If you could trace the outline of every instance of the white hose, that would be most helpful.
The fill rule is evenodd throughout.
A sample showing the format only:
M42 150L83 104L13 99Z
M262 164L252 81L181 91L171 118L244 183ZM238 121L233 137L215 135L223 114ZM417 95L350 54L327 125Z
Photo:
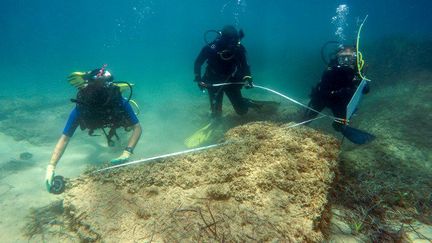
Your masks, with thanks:
M135 164L153 161L159 159L165 158L172 157L179 155L201 151L206 150L227 144L228 142L216 144L187 150L167 154L153 157L144 159L137 160L121 164L108 167L94 171L93 173L97 173L117 168ZM322 116L297 123L290 126L287 128L292 128L298 126L320 119L324 117L328 117L335 120L340 120L340 118L336 118L322 113L311 108L291 98L271 89L258 85L254 85L254 87L262 89L276 94L292 102L310 110L316 112ZM243 83L222 83L218 84L211 85L214 87L231 85L236 84L245 84Z
M323 113L318 111L314 109L309 107L310 106L305 105L298 101L285 95L281 93L266 87L261 86L257 85L252 86L258 88L259 88L270 92L280 96L288 100L305 108L312 111L317 113L321 115L321 116L328 117L333 120L339 121L342 119L340 118L334 117Z
M215 144L212 145L196 148L167 154L153 157L144 159L137 160L117 165L112 166L94 171L93 173L95 173L113 169L116 168L123 167L129 165L147 162L163 158L171 157L184 154L200 151L209 149L217 147L226 144L227 142L223 143Z
M317 113L324 117L327 117L337 122L343 123L345 122L344 119L335 117L330 115L325 114L314 109L309 107L310 106L305 105L300 102L281 93L266 87L258 85L253 85L253 87L254 87L265 90L269 92L273 93L286 99L307 109ZM243 85L247 83L242 82L238 82L236 83L223 83L213 84L210 86L215 87L216 87L232 85Z

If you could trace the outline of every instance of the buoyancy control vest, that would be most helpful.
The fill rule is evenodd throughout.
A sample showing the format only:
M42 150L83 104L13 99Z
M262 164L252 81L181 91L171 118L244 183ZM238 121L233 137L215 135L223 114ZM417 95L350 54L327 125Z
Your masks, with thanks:
M127 102L122 96L119 87L110 82L100 81L91 81L84 88L80 89L75 100L71 100L76 103L79 116L79 125L82 130L89 129L89 135L93 135L95 129L102 129L107 138L109 146L113 145L112 137L114 136L118 137L115 130L120 127L129 127L132 125L128 117L127 113L123 107L123 102ZM110 128L108 135L104 129L104 128Z

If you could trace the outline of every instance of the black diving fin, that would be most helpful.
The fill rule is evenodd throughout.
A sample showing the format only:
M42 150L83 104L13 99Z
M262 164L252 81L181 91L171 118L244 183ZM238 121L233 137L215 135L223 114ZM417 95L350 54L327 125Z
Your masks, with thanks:
M375 136L367 132L345 125L346 126L343 126L341 131L344 136L349 140L355 144L362 145L362 144L366 144L372 141L376 138Z
M268 113L276 112L280 105L280 102L270 101L264 101L247 99L248 101L249 106L259 112L263 112Z

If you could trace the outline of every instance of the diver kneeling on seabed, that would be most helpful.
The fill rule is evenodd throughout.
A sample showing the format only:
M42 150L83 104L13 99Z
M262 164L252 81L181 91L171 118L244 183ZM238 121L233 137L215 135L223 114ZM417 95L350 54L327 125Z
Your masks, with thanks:
M138 141L141 135L142 130L138 119L130 103L137 105L131 98L132 94L132 85L127 82L113 82L114 79L110 72L106 70L106 64L102 67L88 72L73 72L68 78L69 83L78 89L77 98L70 100L77 104L70 114L62 135L58 141L51 158L46 172L45 183L48 191L55 194L63 193L64 188L64 184L62 176L55 176L55 169L77 127L80 126L81 130L88 129L89 136L94 136L93 134L96 129L102 129L106 137L109 146L114 146L113 137L119 138L116 132L117 128L124 127L126 131L133 130L126 147L118 158L111 160L111 163L116 164L123 163L129 160ZM130 93L127 99L122 97L122 91L129 89ZM110 129L108 133L105 131L105 127Z
M247 61L246 52L246 48L241 44L244 34L242 30L237 30L234 26L228 25L223 27L221 31L210 30L205 33L204 37L206 44L202 49L196 59L194 65L194 80L202 91L208 91L212 121L195 133L184 142L187 147L195 147L207 141L210 137L215 127L219 125L219 119L222 115L223 96L226 94L230 101L235 111L239 115L244 115L248 113L249 107L258 111L263 111L267 106L272 105L272 106L279 105L279 103L268 101L258 101L242 97L241 88L249 89L254 87L251 74L250 67ZM208 33L216 33L216 38L212 41L207 40ZM207 61L204 76L201 75L201 71L202 65Z
M259 110L266 102L252 100L243 97L240 90L244 87L248 89L254 87L251 74L250 67L247 61L246 54L246 48L240 43L244 36L244 32L230 25L226 25L221 31L207 31L205 35L206 44L202 49L195 61L194 68L195 81L200 89L204 90L207 89L209 95L211 115L214 119L222 115L222 104L224 94L227 95L236 113L240 115L246 114L250 108ZM216 32L217 36L214 41L208 42L206 35L210 32ZM201 68L206 60L207 64L203 78L201 75Z
M328 67L323 73L320 81L312 90L310 96L309 109L305 109L304 118L306 120L311 119L317 116L323 109L327 107L331 109L334 116L333 128L337 131L342 133L347 139L356 144L364 144L372 141L375 137L367 132L347 126L351 117L355 111L362 95L369 92L369 80L364 77L362 73L364 62L361 52L359 52L359 39L361 28L366 18L365 18L358 32L357 43L355 46L344 46L338 42L327 42L323 47L322 52L322 56ZM327 63L324 57L323 51L327 44L338 44L338 50Z

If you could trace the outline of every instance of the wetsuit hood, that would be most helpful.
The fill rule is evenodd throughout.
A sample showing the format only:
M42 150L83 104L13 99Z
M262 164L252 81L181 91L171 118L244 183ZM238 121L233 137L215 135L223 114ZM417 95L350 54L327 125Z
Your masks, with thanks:
M226 48L233 47L239 45L239 44L241 40L244 36L244 34L242 30L238 31L235 27L231 25L226 25L228 26L224 26L220 32L220 37L218 40L219 44L220 44Z

